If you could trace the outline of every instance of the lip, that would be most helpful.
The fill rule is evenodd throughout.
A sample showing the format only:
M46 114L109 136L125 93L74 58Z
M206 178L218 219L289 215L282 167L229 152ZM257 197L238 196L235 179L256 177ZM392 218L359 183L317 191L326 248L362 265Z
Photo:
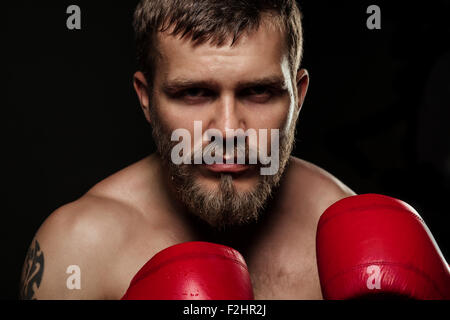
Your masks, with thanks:
M216 172L224 172L235 173L244 171L248 169L249 167L248 165L238 164L214 164L210 165L205 165L206 168L211 171Z

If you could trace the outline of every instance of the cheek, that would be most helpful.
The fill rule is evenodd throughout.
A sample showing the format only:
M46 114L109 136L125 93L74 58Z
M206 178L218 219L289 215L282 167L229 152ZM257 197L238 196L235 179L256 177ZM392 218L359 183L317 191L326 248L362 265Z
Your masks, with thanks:
M248 125L253 128L258 129L276 129L283 130L290 115L291 111L290 101L289 97L281 98L276 104L268 105L260 107L255 108L252 113L248 115Z
M263 110L259 110L256 114L255 119L252 124L257 131L258 137L258 148L264 148L270 154L273 145L276 144L280 147L280 140L282 135L284 134L291 124L294 118L293 113L293 108L290 104L290 99L288 97L280 103ZM265 129L265 134L261 135L260 129Z
M166 99L159 95L155 95L155 108L158 115L159 119L167 130L173 131L177 129L186 129L193 132L193 128L195 119L195 113L172 104Z
M200 124L195 122L201 120L193 111L185 112L174 106L159 99L157 106L158 119L161 125L163 126L165 133L169 135L169 140L174 133L179 138L174 140L174 143L189 141L190 152L193 152L196 145L200 145L202 142L202 130L204 130Z

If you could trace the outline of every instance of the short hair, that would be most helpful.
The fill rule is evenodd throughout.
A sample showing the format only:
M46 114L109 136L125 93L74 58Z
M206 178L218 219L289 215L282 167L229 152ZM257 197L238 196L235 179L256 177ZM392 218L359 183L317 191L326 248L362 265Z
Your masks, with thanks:
M151 88L153 84L157 53L157 32L164 32L171 29L170 35L174 36L187 37L197 44L208 42L220 46L228 39L232 38L231 47L243 33L258 29L263 19L267 17L277 25L285 36L285 41L291 73L294 79L302 58L303 39L301 21L301 13L295 0L141 0L135 9L133 24L136 39L136 51L138 68L143 72Z

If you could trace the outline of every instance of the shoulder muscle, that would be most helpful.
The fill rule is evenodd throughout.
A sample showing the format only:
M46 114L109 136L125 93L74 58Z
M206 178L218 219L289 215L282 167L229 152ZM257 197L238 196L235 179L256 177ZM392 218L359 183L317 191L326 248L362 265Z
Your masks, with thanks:
M40 227L30 245L23 267L20 292L22 299L101 299L103 294L102 290L104 269L107 270L106 263L110 257L111 248L119 243L122 233L120 227L120 211L130 210L120 204L110 200L87 196L60 208L51 214ZM113 232L115 237L110 237Z

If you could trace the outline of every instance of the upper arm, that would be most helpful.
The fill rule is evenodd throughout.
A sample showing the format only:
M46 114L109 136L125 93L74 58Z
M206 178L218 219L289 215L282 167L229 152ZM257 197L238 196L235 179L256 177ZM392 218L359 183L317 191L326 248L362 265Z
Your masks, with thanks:
M101 271L102 266L99 262L102 258L102 252L98 250L99 242L105 235L92 220L87 213L85 207L74 202L61 208L50 215L39 229L32 241L24 262L20 287L20 299L101 299L103 295Z
M20 289L19 296L20 294L20 299L26 300L37 299L36 294L42 281L43 272L44 266L44 257L40 248L39 242L34 238L27 252L23 266L21 278Z

